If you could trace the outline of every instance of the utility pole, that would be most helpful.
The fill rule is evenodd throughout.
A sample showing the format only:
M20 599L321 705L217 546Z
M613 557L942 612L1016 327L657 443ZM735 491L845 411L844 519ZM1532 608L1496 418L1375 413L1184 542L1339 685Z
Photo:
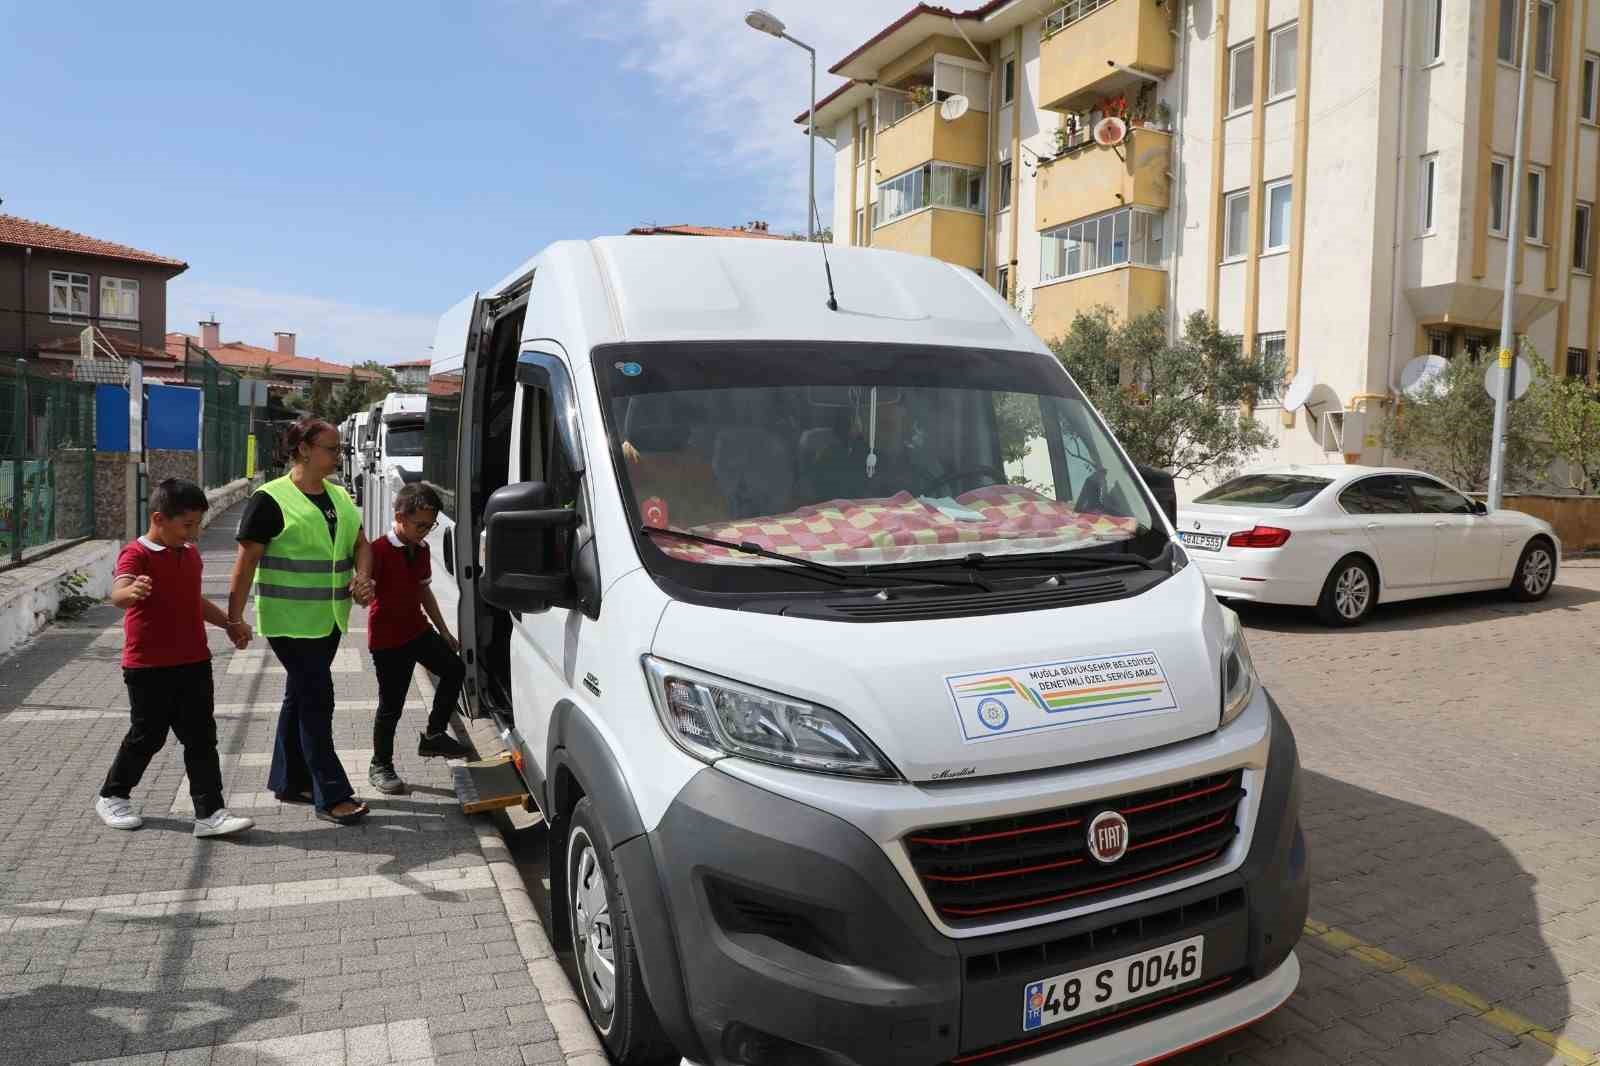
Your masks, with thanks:
M1497 385L1491 449L1487 507L1491 512L1500 508L1503 496L1505 433L1515 357L1514 313L1516 294L1516 268L1522 237L1520 192L1524 179L1524 129L1533 15L1534 0L1525 0L1521 26L1520 73L1514 140L1514 153L1510 176L1511 190L1507 228L1507 245L1502 302L1502 315L1498 362L1501 371Z

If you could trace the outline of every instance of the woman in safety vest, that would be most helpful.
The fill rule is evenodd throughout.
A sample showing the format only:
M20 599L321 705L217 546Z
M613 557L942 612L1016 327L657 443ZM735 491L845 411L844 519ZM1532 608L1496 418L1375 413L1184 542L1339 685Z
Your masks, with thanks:
M336 752L332 734L334 691L331 667L349 619L351 602L367 605L372 594L370 549L358 511L342 486L324 480L336 472L341 458L339 431L328 422L305 417L288 430L286 441L292 464L290 473L264 484L250 497L236 535L239 547L229 595L228 619L240 621L253 580L256 588L256 632L264 636L288 674L267 785L282 803L314 803L317 818L344 825L355 823L369 812L356 796Z

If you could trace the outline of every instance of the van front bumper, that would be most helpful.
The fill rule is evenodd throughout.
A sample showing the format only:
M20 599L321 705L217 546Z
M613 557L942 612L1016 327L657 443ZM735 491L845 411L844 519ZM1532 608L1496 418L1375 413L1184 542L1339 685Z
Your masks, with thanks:
M1309 881L1305 846L1298 822L1298 761L1292 732L1271 700L1272 736L1256 829L1245 862L1229 873L1166 895L1009 933L953 939L935 929L882 848L848 822L708 767L689 782L654 830L615 849L619 874L628 894L646 990L665 1028L686 1057L705 1066L754 1063L880 1066L886 1063L1129 1063L1160 1057L1248 1024L1283 1003L1299 979L1293 952L1306 916ZM1112 1013L1023 1033L1022 992L1029 982L1197 936L1206 936L1202 974L1194 983L1122 1005Z

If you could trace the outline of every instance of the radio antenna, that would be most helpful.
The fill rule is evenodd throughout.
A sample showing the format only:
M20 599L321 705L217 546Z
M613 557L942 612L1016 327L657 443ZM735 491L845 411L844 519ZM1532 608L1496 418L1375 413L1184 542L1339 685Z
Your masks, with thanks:
M818 240L823 255L829 296L826 306L831 310L837 312L839 308L831 273L831 266L826 249L826 241ZM815 224L815 231L820 234L822 230L820 216L814 199L811 208Z

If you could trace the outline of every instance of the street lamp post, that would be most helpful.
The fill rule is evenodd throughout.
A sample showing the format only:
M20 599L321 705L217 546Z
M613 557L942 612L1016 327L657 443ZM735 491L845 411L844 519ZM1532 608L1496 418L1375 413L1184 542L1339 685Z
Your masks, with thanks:
M808 239L814 240L816 236L815 165L816 144L815 121L816 77L816 54L815 49L789 35L783 22L765 9L752 9L745 17L746 24L759 31L787 41L807 51L810 57L811 91L808 100L808 125L809 149L807 223Z

